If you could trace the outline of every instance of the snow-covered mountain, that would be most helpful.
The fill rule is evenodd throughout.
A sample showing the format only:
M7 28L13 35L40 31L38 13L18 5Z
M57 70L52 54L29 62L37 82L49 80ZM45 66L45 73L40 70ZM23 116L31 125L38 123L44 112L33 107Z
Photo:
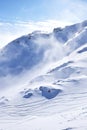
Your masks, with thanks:
M3 48L0 52L0 76L5 76L9 74L16 75L16 74L18 75L19 74L24 70L30 69L41 62L44 58L44 56L48 50L52 50L50 49L54 47L52 46L56 46L57 43L54 42L56 42L65 44L69 50L70 52L72 49L74 50L87 42L86 33L87 35L87 28L86 30L87 25L87 21L83 21L85 22L81 23L65 27L66 28L57 28L53 30L53 33L47 34L36 31L30 34L17 39L13 41ZM54 39L51 38L54 37ZM53 42L55 43L52 43ZM51 51L50 52L51 54Z
M87 21L83 21L85 22L75 24L70 26L66 26L65 28L58 28L54 29L52 33L48 34L41 32L36 31L30 34L21 37L13 41L3 48L0 52L0 91L1 89L0 96L0 125L1 129L12 130L25 130L23 129L30 130L54 130L52 129L59 130L87 130L87 102L86 104L87 96Z

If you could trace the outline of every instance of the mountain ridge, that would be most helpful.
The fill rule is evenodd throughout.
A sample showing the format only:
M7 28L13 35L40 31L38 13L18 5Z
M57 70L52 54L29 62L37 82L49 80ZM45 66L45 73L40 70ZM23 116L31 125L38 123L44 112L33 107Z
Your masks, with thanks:
M72 48L75 49L81 46L82 45L75 45L77 44L85 44L87 41L86 37L87 31L83 32L85 34L81 34L80 32L80 36L78 37L76 37L75 41L73 37L71 41L68 40L72 37L79 31L82 32L87 25L87 21L84 21L84 22L76 24L69 26L64 27L66 28L58 28L54 29L52 33L48 34L43 33L36 31L32 33L25 36L23 36L11 42L7 45L1 50L0 51L0 76L7 76L8 73L12 75L15 75L22 72L25 68L25 70L28 69L28 71L32 67L43 61L44 56L46 55L46 51L52 50L53 44L50 48L50 43L48 42L54 42L54 46L55 46L55 42L58 42L58 44L67 44L67 51L71 52ZM57 39L52 41L50 39L51 37L54 37L54 39ZM79 38L84 39L84 42L83 40L79 40ZM74 42L75 44L74 46L73 44ZM41 41L43 40L44 42ZM38 43L39 41L39 45ZM58 49L60 49L59 47ZM55 53L54 55L56 55ZM69 39L68 38L69 36ZM50 52L51 54L51 51Z

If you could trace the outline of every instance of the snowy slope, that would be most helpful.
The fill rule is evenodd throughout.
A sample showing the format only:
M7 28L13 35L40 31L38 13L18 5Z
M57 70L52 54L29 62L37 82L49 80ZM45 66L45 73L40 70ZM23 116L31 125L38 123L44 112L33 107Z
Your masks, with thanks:
M48 34L44 34L40 32L35 32L26 36L24 36L12 42L5 47L0 53L0 83L2 83L0 87L0 128L3 130L25 130L23 129L30 130L54 130L52 129L59 130L87 130L87 101L86 103L87 97L87 37L86 39L87 32L86 28L87 24L87 21L70 26L66 27L63 29L58 28L52 33ZM5 85L9 83L12 82L11 87ZM17 86L18 80L22 81ZM19 68L22 68L20 72ZM3 84L4 84L4 88L2 88ZM12 79L9 81L7 80ZM54 34L55 31L55 36ZM65 37L66 34L66 39ZM10 79L9 77L10 74Z
M44 48L40 48L40 50L37 44L35 42L35 37L37 38L40 36L35 34L35 36L31 34L31 35L24 36L15 40L7 45L7 46L2 49L0 53L0 76L6 76L9 74L7 73L14 75L20 74L24 69L26 69L24 70L30 69L36 64L40 62L43 58L44 52ZM47 37L49 37L48 34ZM39 50L38 52L38 48Z

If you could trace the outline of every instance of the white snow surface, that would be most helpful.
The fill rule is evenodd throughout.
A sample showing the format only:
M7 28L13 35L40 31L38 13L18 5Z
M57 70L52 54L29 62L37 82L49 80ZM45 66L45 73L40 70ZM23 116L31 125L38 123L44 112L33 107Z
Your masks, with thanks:
M59 41L60 37L56 40L52 34L50 34L50 39L47 33L47 35L35 32L29 36L34 39L34 45L31 46L25 43L25 37L20 40L22 45L21 49L16 43L17 46L15 46L15 40L2 49L0 53L0 111L0 130L87 130L87 44L86 40L87 30L86 32L87 21L74 25L66 27L63 29L58 29L57 36L60 35L60 30L63 35L67 34L64 30L70 31L70 40L69 36L66 42L64 38L63 44ZM34 60L36 54L41 55L42 60L33 61L35 66L31 68L30 63L24 60L25 56L22 54L26 54L23 48L27 48L30 47L30 51L27 53L26 57L31 55L30 61L32 59L32 55L34 55ZM15 72L20 67L24 70L19 74L13 75L12 72ZM15 64L15 58L20 65L20 66ZM35 53L31 53L32 49L34 51L35 46ZM22 55L21 59L17 58ZM41 53L43 50L43 56ZM77 29L78 25L80 28ZM14 63L16 66L13 67ZM12 65L13 66L9 66L9 64ZM10 54L13 52L13 55ZM9 63L13 62L13 64ZM6 71L4 70L6 67ZM22 60L23 62L19 61ZM25 65L28 64L29 66ZM72 30L72 35L71 33ZM30 35L26 36L27 37Z

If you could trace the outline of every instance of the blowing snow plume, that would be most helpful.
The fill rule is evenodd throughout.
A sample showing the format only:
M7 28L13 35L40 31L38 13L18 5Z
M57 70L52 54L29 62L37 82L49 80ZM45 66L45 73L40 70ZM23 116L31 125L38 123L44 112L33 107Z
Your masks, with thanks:
M57 61L65 56L65 51L63 47L63 44L61 44L56 40L52 34L46 34L39 32L34 32L30 34L19 38L13 41L3 48L0 52L0 82L2 83L2 87L4 83L7 87L7 85L10 80L10 84L11 82L15 82L15 78L20 81L20 80L23 76L26 80L26 77L30 78L31 77L33 78L34 75L34 78L38 74L40 75L41 73L49 68L51 64L49 64ZM20 79L18 78L19 76L20 78ZM5 82L2 81L6 80L5 81ZM42 68L42 72L41 70ZM12 77L12 81L11 79ZM32 75L33 73L33 76Z
M42 63L45 62L45 64L51 62L55 62L59 60L64 57L66 53L64 47L64 45L57 40L54 36L53 34L50 34L48 38L47 39L43 33L41 36L37 37L34 41L37 45L38 46L37 51L38 53L40 50L44 50L44 56L42 62Z

